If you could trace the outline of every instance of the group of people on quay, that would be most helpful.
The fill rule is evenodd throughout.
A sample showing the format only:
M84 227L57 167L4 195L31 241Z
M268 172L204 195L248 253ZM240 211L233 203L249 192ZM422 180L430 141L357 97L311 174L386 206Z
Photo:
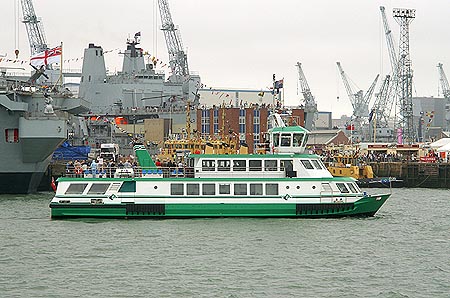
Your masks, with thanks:
M364 154L357 154L351 155L360 163L388 162L417 162L421 161L432 162L449 162L449 160L441 157L437 151L429 150L425 155L421 157L414 153L407 154L403 153L398 153L372 152L368 152ZM333 152L328 151L321 154L323 162L333 162L336 154L331 153Z

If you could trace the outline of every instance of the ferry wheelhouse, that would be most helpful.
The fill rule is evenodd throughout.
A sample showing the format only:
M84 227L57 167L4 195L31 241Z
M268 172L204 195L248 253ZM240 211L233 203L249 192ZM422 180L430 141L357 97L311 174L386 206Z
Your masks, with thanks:
M368 195L360 190L353 177L333 177L322 162L319 156L305 153L305 148L309 132L300 126L289 126L280 125L269 130L269 146L267 154L191 154L186 160L186 164L183 168L157 169L143 146L134 148L141 167L136 169L118 170L114 178L95 178L88 174L81 178L59 177L56 194L50 204L52 218L91 217L112 218L181 218L204 217L273 217L312 218L358 216L374 216L391 194Z

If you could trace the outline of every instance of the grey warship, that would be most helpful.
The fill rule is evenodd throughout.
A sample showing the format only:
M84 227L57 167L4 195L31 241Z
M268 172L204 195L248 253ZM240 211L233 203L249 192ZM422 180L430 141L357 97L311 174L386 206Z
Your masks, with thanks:
M0 142L0 151L2 155L2 160L0 164L0 193L31 193L36 192L44 174L47 170L53 152L67 137L67 123L70 114L83 112L87 108L81 108L80 100L73 97L71 93L64 89L58 87L50 88L35 85L28 82L15 80L5 75L7 70L2 70L0 77L0 128L2 135Z

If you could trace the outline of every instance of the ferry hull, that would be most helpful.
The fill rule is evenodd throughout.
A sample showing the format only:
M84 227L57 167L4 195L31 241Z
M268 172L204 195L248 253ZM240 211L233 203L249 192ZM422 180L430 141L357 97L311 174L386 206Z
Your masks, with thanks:
M53 202L50 205L52 218L80 218L84 217L113 218L187 218L210 217L272 217L295 218L321 218L352 217L361 217L374 216L390 195L391 194L384 194L382 195L365 197L353 203L319 203L309 204L287 203L279 204L257 203L241 203L237 204L225 203L206 204L202 203L162 204L143 203L141 204L130 203L114 204L59 203Z

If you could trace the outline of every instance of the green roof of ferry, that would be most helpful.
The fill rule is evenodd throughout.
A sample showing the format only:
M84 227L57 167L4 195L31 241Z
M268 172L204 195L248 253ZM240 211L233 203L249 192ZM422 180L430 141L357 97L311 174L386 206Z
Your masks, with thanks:
M275 127L270 130L272 132L295 132L308 133L310 132L306 129L300 126L287 126L285 127Z

